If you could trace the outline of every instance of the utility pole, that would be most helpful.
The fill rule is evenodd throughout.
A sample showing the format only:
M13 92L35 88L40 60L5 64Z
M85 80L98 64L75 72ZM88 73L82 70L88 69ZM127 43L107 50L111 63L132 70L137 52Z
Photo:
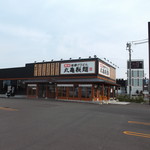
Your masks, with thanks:
M134 44L134 45L143 44L148 42L149 44L149 51L148 49L149 53L149 56L148 54L149 58L149 64L148 62L149 66L149 83L148 87L149 95L149 106L150 104L150 22L148 22L148 39L145 39L136 41L132 41L126 44L126 50L130 51L129 52L129 60L128 64L129 74L129 83L128 81L129 85L128 84L129 88L129 96L131 99L131 89L132 91L131 86L131 45Z
M128 77L129 75L129 80L128 84L129 88L129 97L131 100L131 89L132 91L131 86L131 43L127 43L126 46L126 48L129 52L129 60L128 64L129 72Z
M149 52L149 87L148 85L149 89L148 87L149 91L149 106L150 104L150 22L148 22L148 38Z

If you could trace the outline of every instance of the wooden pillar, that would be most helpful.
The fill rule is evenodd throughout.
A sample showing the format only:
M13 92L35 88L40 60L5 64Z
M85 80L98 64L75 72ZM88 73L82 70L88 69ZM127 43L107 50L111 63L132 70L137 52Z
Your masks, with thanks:
M107 93L107 101L110 97L110 86L108 86Z
M66 89L65 88L66 92L66 99L69 99L69 89L70 91L69 87L65 87Z
M55 95L55 99L59 98L58 97L58 88L56 84L55 86L55 90L56 94Z
M115 95L115 97L118 97L118 86L116 86L115 89L117 92Z
M113 86L113 100L115 97L115 86Z
M28 98L29 96L28 92L29 94L28 89L28 84L24 85L26 86L26 92Z
M94 83L92 86L92 95L91 93L92 97L93 102L95 98L94 95L94 89L95 91L94 87Z
M114 100L115 96L115 86L110 87L112 88L112 97Z
M39 90L39 84L37 82L36 87L36 98L38 98Z
M50 97L49 96L48 93L49 95L48 90L48 84L46 84L46 98Z
M104 101L104 84L102 84L102 98Z

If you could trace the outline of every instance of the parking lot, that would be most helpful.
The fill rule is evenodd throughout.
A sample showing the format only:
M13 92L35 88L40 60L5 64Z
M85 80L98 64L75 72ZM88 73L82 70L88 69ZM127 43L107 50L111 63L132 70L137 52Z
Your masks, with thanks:
M107 104L103 105L95 104L82 103L70 102L65 102L52 100L36 99L16 99L0 98L0 150L128 150L149 150L150 146L150 105L140 104L118 105Z

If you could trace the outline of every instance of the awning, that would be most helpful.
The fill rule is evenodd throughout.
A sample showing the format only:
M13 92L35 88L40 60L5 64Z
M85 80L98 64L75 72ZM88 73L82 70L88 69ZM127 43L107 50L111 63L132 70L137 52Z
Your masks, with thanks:
M87 78L89 79L85 78L72 78L70 79L58 79L54 82L59 83L77 83L75 82L83 83L87 83L100 82L106 82L104 80L96 78Z
M46 79L30 79L28 80L23 81L26 83L47 83L52 82L50 80Z
M102 83L111 85L116 86L117 86L117 84L113 82L104 80L97 78L87 78L89 79L85 78L74 78L72 79L59 79L55 80L55 83Z
M57 84L62 83L60 84L64 83L62 84L75 83L91 83L89 84L94 83L102 83L112 85L117 85L116 83L104 80L97 78L71 78L67 79L69 78L63 79L58 79L54 78L56 79L32 79L26 80L23 82L28 83L59 83Z

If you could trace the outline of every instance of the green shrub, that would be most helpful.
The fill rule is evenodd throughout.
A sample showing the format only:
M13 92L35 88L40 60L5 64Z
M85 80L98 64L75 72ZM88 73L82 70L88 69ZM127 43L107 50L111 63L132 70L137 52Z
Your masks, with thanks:
M116 98L120 101L129 102L141 103L145 101L144 100L143 96L135 96L130 99L129 96L130 95L120 95Z

